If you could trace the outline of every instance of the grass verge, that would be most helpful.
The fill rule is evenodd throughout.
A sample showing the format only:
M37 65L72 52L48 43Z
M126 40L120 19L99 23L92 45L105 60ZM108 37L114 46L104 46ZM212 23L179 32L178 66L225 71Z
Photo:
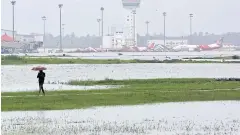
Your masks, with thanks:
M168 102L191 101L230 100L240 100L240 83L232 81L216 81L212 79L154 79L132 80L113 80L107 79L102 81L71 81L70 84L75 85L125 85L125 87L115 88L117 89L97 90L81 91L77 90L67 91L52 91L47 92L46 96L38 96L38 92L6 92L2 93L2 111L25 110L50 110L69 109L86 108L96 106L119 105L132 105L150 103Z
M139 60L137 59L133 60L129 60L111 59L80 59L82 58L72 59L54 58L44 58L25 57L21 57L12 55L10 56L1 56L1 61L2 65L14 65L33 64L118 64L137 63L240 63L239 61L227 61L223 62L211 61L194 61L190 59L188 60L180 60L176 59L168 60Z

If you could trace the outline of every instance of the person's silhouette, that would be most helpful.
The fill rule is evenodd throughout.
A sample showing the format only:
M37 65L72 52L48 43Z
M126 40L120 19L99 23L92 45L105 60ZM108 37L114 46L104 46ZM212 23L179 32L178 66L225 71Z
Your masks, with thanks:
M45 73L41 70L40 70L37 76L39 84L39 95L41 91L42 91L45 96L45 93L43 87L45 77Z

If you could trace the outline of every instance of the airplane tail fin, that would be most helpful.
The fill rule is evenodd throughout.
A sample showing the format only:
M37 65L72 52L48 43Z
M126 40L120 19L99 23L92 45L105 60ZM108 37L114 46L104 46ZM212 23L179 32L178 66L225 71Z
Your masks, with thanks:
M221 37L217 42L217 45L223 46L223 39L225 38Z
M155 46L155 44L154 43L150 43L148 46L149 49L153 49Z

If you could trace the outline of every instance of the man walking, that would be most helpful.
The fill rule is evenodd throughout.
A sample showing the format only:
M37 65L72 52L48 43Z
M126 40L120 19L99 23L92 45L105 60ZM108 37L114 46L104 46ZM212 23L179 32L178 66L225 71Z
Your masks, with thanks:
M39 96L41 91L42 91L45 97L45 93L43 87L44 82L45 78L45 73L41 70L40 70L37 76L39 84Z

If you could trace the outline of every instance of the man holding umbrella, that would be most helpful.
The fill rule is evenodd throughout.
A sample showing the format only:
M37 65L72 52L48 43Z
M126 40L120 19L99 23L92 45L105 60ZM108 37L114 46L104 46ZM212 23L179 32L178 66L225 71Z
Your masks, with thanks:
M41 89L45 97L45 93L43 87L44 82L45 78L45 73L41 70L39 70L39 72L37 76L39 84L39 95L41 91Z
M47 69L44 67L39 66L37 67L32 68L32 70L37 71L39 71L37 76L39 84L39 95L42 90L43 93L45 97L45 92L43 88L43 86L45 78L45 73L42 71Z

